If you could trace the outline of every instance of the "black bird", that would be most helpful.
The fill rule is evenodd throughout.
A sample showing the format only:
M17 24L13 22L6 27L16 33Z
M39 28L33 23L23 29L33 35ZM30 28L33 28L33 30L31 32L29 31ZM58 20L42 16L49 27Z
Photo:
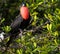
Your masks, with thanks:
M11 31L8 32L8 33L10 37L9 41L6 43L6 46L9 47L9 46L12 41L17 35L17 33L21 32L21 30L24 30L29 24L31 19L30 15L29 10L25 3L22 3L21 7L20 8L20 13L16 18L11 24L10 27L11 27Z

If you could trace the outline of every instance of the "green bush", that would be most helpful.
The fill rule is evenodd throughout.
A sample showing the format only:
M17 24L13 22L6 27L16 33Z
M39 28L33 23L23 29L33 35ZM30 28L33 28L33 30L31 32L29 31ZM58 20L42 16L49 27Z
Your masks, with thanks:
M4 52L7 54L14 54L12 53L17 54L60 54L60 0L25 0L23 1L27 3L26 4L28 7L30 11L30 14L33 18L33 23L32 21L31 26L36 28L39 27L37 30L37 32L33 33L31 31L27 32L29 31L26 31L25 36L24 34L21 38L15 39L13 43L11 43L11 46L13 46L13 48L10 48ZM8 33L8 30L9 32L11 28L9 27L10 23L14 20L19 13L19 6L21 5L22 1L20 0L3 0L5 1L1 0L0 1L0 19L1 17L0 22L0 29L1 29L7 33ZM5 44L7 42L9 38L7 38L7 39L3 41ZM2 54L2 51L4 50L0 51L0 54ZM18 47L16 46L14 45L18 45ZM0 44L2 45L3 43Z

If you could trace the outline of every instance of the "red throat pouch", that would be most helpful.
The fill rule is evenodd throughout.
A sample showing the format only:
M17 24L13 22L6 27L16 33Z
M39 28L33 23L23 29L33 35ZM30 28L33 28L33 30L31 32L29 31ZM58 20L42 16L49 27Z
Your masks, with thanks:
M29 18L29 9L28 8L24 6L25 7L21 7L20 9L20 13L23 19L26 20Z

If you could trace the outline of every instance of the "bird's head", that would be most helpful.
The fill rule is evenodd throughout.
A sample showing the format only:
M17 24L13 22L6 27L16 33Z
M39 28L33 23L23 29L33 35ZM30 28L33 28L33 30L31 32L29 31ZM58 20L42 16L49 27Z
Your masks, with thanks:
M20 8L20 14L24 20L27 20L29 17L29 10L25 3L22 3L21 7Z

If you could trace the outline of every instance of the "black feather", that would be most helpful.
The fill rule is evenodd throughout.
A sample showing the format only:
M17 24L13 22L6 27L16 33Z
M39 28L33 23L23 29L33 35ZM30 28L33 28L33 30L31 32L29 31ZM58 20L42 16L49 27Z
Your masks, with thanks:
M6 44L8 48L13 39L15 39L19 32L19 29L24 30L26 27L27 29L27 25L28 26L31 19L31 17L30 17L26 20L25 20L19 15L18 15L15 20L11 23L10 28L11 26L11 31L9 32L10 40L6 43L8 44Z

